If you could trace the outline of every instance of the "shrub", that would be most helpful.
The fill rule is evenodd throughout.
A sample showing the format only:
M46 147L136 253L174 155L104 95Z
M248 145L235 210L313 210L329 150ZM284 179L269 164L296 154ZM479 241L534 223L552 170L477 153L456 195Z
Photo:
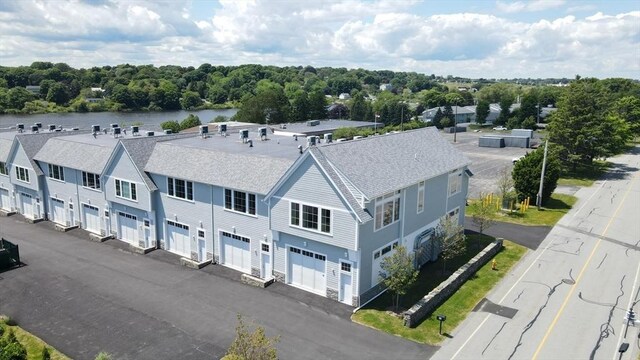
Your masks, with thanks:
M51 356L49 350L46 346L44 346L41 356L41 360L50 360L51 358Z
M111 360L112 358L112 357L109 353L105 352L101 352L96 356L95 360Z
M163 130L165 130L170 129L173 133L177 133L179 132L181 128L180 123L174 120L170 120L172 121L166 121L161 123L160 125Z

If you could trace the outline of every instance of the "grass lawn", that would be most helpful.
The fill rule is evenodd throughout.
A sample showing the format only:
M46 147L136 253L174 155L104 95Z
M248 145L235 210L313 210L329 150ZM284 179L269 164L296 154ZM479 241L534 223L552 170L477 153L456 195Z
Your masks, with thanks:
M609 162L601 161L594 161L591 166L578 166L575 171L568 170L563 172L558 182L558 185L571 186L583 186L587 187L590 186L604 174L611 165Z
M11 329L14 333L18 341L26 348L28 360L40 360L45 345L49 348L51 359L56 360L71 360L69 358L48 345L43 341L37 337L26 331L18 326L10 326L5 323L3 318L0 315L0 326L5 329L5 335Z
M490 262L481 268L452 296L427 317L415 328L408 328L403 325L403 320L387 312L391 305L391 294L385 293L352 316L352 321L418 342L435 345L444 340L445 336L439 334L439 323L436 319L436 314L445 314L447 318L443 325L443 334L450 333L485 296L509 271L520 259L526 253L526 248L508 241L504 241L504 249L495 256L498 266L498 271L492 271ZM422 270L418 280L409 293L401 299L401 307L408 308L447 278L451 272L443 276L441 259L435 262L427 264ZM494 239L484 236L480 239L476 236L467 236L468 242L468 248L466 254L448 262L447 269L454 269L465 263L478 252L477 243L479 239L483 247Z
M577 198L571 195L561 194L554 193L544 206L539 211L533 203L524 214L516 210L511 213L507 212L499 212L497 220L499 221L515 223L523 225L535 225L552 226L556 224L560 219L564 215L569 211L576 202ZM465 211L467 216L473 216L474 212L473 207L468 207ZM469 200L470 203L478 200Z

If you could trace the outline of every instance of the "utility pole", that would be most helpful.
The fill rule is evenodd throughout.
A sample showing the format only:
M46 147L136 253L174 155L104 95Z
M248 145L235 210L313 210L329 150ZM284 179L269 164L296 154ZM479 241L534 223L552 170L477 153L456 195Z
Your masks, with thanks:
M404 103L403 102L399 103L401 104L401 131L403 131L403 125L404 115L403 116L404 109L404 105L403 107Z
M456 142L457 138L457 115L458 101L456 97L455 107L457 108L455 108L454 123L454 143Z
M541 175L539 190L538 195L537 193L536 203L538 210L540 210L542 201L543 185L545 172L547 156L548 144L548 140L546 140L545 143L543 162L542 168Z

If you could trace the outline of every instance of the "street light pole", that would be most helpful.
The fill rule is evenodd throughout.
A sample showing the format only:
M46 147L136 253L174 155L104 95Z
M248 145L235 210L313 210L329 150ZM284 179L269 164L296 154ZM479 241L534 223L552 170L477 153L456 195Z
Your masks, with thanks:
M401 103L401 131L403 131L403 122L404 118L403 114L404 108L403 103Z
M456 142L457 138L457 112L458 108L457 104L458 102L456 98L455 106L456 106L454 118L454 143Z

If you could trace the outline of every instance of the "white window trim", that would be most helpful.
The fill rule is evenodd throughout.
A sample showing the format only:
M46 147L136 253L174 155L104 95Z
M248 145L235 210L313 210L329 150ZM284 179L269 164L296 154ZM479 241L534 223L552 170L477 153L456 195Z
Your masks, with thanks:
M425 206L425 196L426 192L425 191L426 181L422 181L418 183L417 202L417 214L424 212ZM422 201L422 210L420 207L420 201ZM422 192L422 195L419 194Z
M174 199L185 201L192 203L195 203L195 187L193 182L191 181L173 177L167 177L167 197ZM173 179L173 190L174 194L176 193L176 189L175 180L180 180L185 182L185 198L184 198L169 194L169 186L168 188L169 179ZM187 183L191 183L191 188L192 192L191 195L192 199L188 199L187 194Z
M334 214L332 209L297 201L289 201L288 215L289 217L289 226L295 228L328 236L333 236L334 224ZM303 206L308 206L318 208L318 229L307 228L302 226L303 220ZM321 231L322 225L322 210L330 211L330 232L325 232ZM291 206L294 202L299 205L299 225L292 224L291 213Z
M48 179L64 183L65 182L64 167L58 165L48 163ZM58 168L58 174L61 175L61 179L53 176L53 171L54 167Z
M114 191L115 197L126 200L138 203L138 188L137 183L131 181L115 178L114 181ZM130 186L129 193L132 194L131 189L131 184L135 185L136 189L136 199L129 198L119 195L117 195L117 189L116 182L120 180L120 184L121 190L120 188L121 193L123 193L122 188L122 182L127 182Z
M89 175L93 175L96 179L97 178L100 184L100 187L96 188L94 188L87 186L84 185L84 180L83 178L81 179L82 183L82 187L85 189L93 191L102 192L102 180L101 180L99 175L97 174L84 171L82 171L81 176L81 177L85 177L86 175L87 180Z
M394 219L395 210L394 208L394 213L392 216L392 220L388 225L383 225L384 219L382 219L381 227L376 229L376 225L377 209L379 202L383 204L382 208L384 208L384 203L389 202L395 202L396 199L400 199L402 194L400 190L398 190L393 192L383 195L375 199L374 206L374 220L373 218L374 233L381 230L386 228L400 221L402 214L400 214L400 210L398 210L398 215L399 213L398 220ZM403 206L402 201L400 201L400 208ZM393 197L388 195L393 194ZM382 216L384 217L384 213Z
M9 168L5 162L0 162L0 175L9 176Z
M354 261L352 261L344 259L339 259L339 263L338 261L339 267L339 272L349 274L353 276L354 273ZM350 271L348 272L342 270L342 263L346 263L350 264ZM353 285L353 277L352 278L352 287Z
M22 182L26 183L30 183L30 179L29 170L30 169L18 166L15 166L16 176L16 180ZM19 175L19 171L20 169L24 170L26 180L21 179Z
M457 207L447 212L445 216L448 218L457 217L457 225L461 224L460 223L460 207ZM450 214L453 213L453 215Z
M228 188L223 188L223 207L224 211L256 218L258 217L258 198L257 194ZM234 192L242 192L246 194L246 206L247 212L238 211L234 209L235 205L235 199ZM255 214L251 214L249 211L249 195L253 195L255 198L255 205L254 203ZM231 191L231 208L226 208L226 192L227 190Z
M448 185L447 189L448 197L450 197L454 196L458 194L462 191L462 171L460 170L455 170L449 174L448 181ZM457 178L457 185L456 191L452 193L451 190L452 180L450 179L458 177Z
M388 254L392 253L399 244L399 239L396 239L376 249L372 252L372 260L379 260L375 258L375 254L376 252L380 252L380 256L378 257L384 257L388 256ZM386 247L390 245L391 245L391 249L388 253L384 254L382 254L382 249L386 248Z

